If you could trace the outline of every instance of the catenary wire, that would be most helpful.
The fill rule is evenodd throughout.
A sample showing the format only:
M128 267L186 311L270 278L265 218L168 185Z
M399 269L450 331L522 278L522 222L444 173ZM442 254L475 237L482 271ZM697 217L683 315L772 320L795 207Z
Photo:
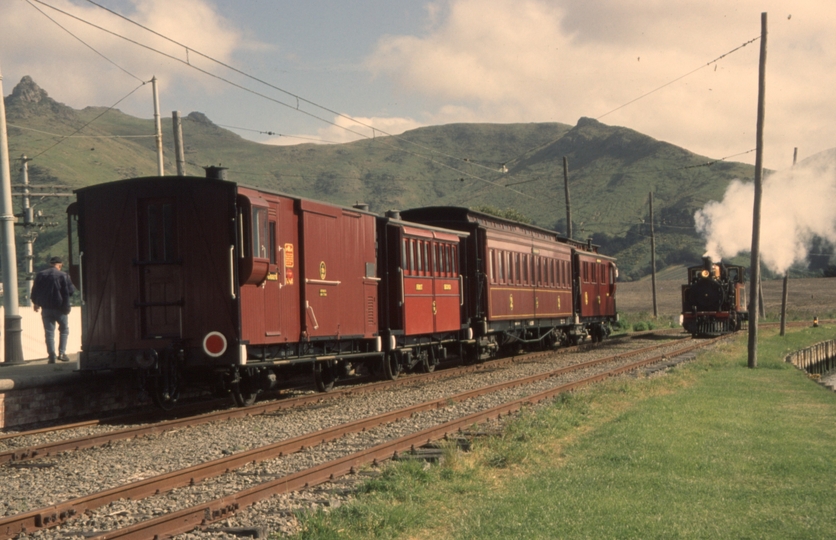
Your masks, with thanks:
M77 36L69 30L32 3L30 0L25 0L32 8L36 10L68 34L88 48L102 58L125 73L138 81L143 82L141 78L135 75L112 60Z
M196 66L187 61L131 39L85 20L77 16L50 5L40 0L32 0L90 26L145 49L185 65L199 72L247 92L280 105L290 108L310 117L347 131L365 139L370 139L378 141L382 139L372 137L316 115L310 112L277 99L266 95ZM428 156L401 148L399 150L428 160L437 165L457 172L478 181L503 189L517 193L522 196L532 199L536 198L526 194L506 187L501 184L456 168ZM428 150L451 159L462 160L458 158L437 152L432 149ZM311 104L329 112L334 112L311 102ZM373 128L375 132L379 132L390 136L381 130ZM395 146L387 142L382 142L388 146ZM186 48L187 51L197 52L192 49ZM283 92L287 92L277 88Z
M62 138L54 144L40 152L31 158L33 160L41 156L54 148L66 140L72 137L100 118L102 116L116 107L120 103L126 99L142 87L148 83L143 81L139 85L102 112L79 128L68 136L62 136Z
M336 116L357 124L371 130L373 135L377 133L387 136L399 138L399 136L391 134L379 128L374 127L351 116L329 108L245 72L226 63L179 42L169 37L143 25L131 19L92 0L85 1L104 10L144 30L183 48L188 52L194 53L206 59L252 80L276 90L296 99L298 103L303 102L323 110ZM469 162L468 159L450 155L412 141L403 140L407 143L447 158ZM492 171L496 169L477 163L472 164Z

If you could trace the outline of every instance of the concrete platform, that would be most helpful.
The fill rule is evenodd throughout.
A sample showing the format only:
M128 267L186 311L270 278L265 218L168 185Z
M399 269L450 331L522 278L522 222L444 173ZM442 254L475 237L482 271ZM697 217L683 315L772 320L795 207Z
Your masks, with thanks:
M11 365L5 363L4 352L5 347L0 346L0 392L43 386L69 383L82 380L76 370L78 366L77 360L81 342L81 319L80 308L74 307L69 316L70 335L66 352L72 361L48 364L41 313L35 313L31 307L20 307L19 312L22 330L21 339L24 363ZM5 319L4 310L0 306L0 321ZM58 337L56 328L56 347Z
M69 354L71 362L62 362L58 361L54 364L47 364L47 358L29 360L22 364L10 365L0 364L0 392L4 392L29 388L72 383L81 381L81 375L78 371L77 353Z

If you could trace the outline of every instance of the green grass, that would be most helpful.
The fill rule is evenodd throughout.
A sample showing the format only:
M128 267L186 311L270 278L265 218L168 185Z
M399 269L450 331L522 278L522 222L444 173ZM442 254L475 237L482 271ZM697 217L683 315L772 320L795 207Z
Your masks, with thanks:
M355 502L330 512L303 516L304 529L297 538L679 538L836 538L836 502L833 488L836 472L836 396L781 360L786 353L835 336L834 326L789 331L783 339L767 328L760 332L758 369L748 370L745 334L662 377L650 379L623 378L557 399L550 406L526 412L509 425L504 436L478 442L468 455L449 449L443 465L426 468L417 463L398 464L365 486Z

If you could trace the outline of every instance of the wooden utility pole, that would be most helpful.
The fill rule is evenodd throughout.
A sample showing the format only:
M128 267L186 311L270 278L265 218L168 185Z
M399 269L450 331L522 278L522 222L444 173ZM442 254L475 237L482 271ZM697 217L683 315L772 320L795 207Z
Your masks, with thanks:
M567 234L567 238L572 238L572 225L570 203L568 168L568 158L564 155L563 160L564 183L566 206Z
M182 130L182 125L179 111L173 111L172 116L173 134L174 140L175 154L177 173L178 176L185 176L185 167L184 148Z
M763 146L765 111L765 79L767 40L767 12L762 12L761 17L761 40L759 70L759 84L757 114L755 174L754 184L753 227L750 269L752 285L750 295L750 304L749 308L750 318L748 342L748 368L757 368L758 310L759 296L757 286L760 282L760 234L763 166ZM754 313L754 318L750 315Z
M788 298L788 290L789 268L787 268L783 281L782 303L780 325L780 336L785 336L786 318L786 314ZM797 147L795 147L793 154L793 167L795 167L797 159Z
M656 273L655 235L654 228L653 199L651 191L649 194L649 212L650 228L651 250L651 271L653 316L654 320L658 317L657 302Z

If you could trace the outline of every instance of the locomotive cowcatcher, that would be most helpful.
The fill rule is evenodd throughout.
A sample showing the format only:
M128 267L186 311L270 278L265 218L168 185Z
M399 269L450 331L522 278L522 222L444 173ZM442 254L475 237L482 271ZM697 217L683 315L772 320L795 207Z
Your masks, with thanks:
M231 393L238 405L253 403L257 394L299 374L312 375L319 390L330 390L337 378L360 368L395 378L400 370L418 366L430 370L447 354L447 347L457 347L460 325L460 277L457 262L459 240L466 234L379 217L361 209L342 207L228 182L222 169L209 167L206 177L152 177L123 180L77 189L77 201L69 206L70 270L82 294L82 349L79 356L80 371L129 369L137 373L159 406L173 408L185 383L210 383L222 393ZM381 275L396 285L380 287ZM408 253L400 249L409 244L416 249ZM379 272L378 256L387 261Z
M682 308L681 323L684 329L695 337L714 337L737 331L744 327L748 317L745 294L745 268L741 266L716 264L708 257L703 257L703 265L688 267L688 283L682 286Z

